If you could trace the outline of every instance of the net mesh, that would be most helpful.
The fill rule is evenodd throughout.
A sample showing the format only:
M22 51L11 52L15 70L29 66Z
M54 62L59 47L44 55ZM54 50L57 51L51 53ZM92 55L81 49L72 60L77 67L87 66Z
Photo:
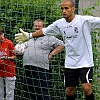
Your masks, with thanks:
M33 21L40 18L40 19L44 20L46 26L50 24L57 19L62 17L61 14L59 5L61 0L0 0L0 27L1 25L4 29L5 33L5 37L12 40L15 45L16 43L14 39L14 34L19 32L19 28L23 28L26 31L31 32L33 29ZM53 58L50 62L50 68L49 72L50 78L50 84L49 88L50 92L51 100L66 100L65 90L64 83L64 61L65 53L63 50L62 52L54 57ZM100 75L100 56L99 41L99 37L100 33L99 29L95 30L94 29L91 33L92 35L92 39L94 58L94 64L95 64L94 68L93 89L93 90L96 100L99 100L100 98ZM98 0L79 0L79 6L77 3L76 6L80 8L76 9L76 14L78 13L84 15L88 15L99 16L100 18L100 1ZM16 77L17 77L16 81L15 92L15 100L23 100L25 99L24 95L23 84L24 86L23 80L25 76L24 73L24 69L23 64L22 57L19 57L16 61L16 65L17 73ZM76 94L76 100L83 100L85 99L84 94L81 88L81 84L77 87ZM78 0L74 0L77 2ZM28 92L27 90L27 94L29 94ZM61 37L58 38L62 39Z

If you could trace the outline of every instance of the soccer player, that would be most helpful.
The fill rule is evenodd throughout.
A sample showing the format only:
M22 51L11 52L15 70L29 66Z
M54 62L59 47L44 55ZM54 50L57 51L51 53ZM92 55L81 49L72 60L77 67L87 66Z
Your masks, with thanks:
M91 29L100 28L100 18L98 17L89 16L75 15L74 13L75 9L74 2L71 0L63 0L60 5L63 17L64 18L59 19L52 24L50 25L46 28L44 28L36 32L31 33L25 32L21 29L21 33L17 34L15 34L15 38L17 42L21 43L21 42L29 40L31 38L40 37L38 36L48 35L48 36L52 35L56 36L57 35L61 35L63 38L65 45L66 52L65 63L65 80L66 92L66 96L67 100L75 100L75 94L76 86L79 85L79 78L82 84L82 88L84 92L86 99L87 100L95 100L94 97L92 90L92 86L93 70L94 63L93 60L92 46L91 39L91 35L90 33Z

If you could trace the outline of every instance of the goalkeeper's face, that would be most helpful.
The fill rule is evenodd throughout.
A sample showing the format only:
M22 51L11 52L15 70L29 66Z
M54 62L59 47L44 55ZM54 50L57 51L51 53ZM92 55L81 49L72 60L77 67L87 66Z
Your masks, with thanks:
M74 3L69 0L63 0L63 1L60 6L61 6L61 11L63 16L66 20L68 22L72 21L74 18L74 12L75 10Z
M37 31L43 28L44 28L44 26L43 22L39 21L41 22L38 21L35 21L34 24L33 29L34 27L34 31Z

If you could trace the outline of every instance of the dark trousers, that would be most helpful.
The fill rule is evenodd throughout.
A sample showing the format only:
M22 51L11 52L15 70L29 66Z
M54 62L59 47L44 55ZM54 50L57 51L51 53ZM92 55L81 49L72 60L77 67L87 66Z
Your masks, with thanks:
M24 86L25 96L25 100L50 100L49 87L49 71L48 70L33 66L28 65L23 67L25 68L24 72Z

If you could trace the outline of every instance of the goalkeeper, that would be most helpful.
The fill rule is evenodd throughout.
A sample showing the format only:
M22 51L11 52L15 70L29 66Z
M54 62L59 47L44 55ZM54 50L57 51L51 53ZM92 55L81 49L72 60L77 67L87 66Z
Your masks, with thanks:
M91 39L91 35L90 33L91 29L100 28L100 19L99 17L87 16L75 15L74 12L75 11L74 2L71 0L63 0L60 6L61 8L62 14L64 18L62 18L56 21L52 24L50 25L46 28L44 28L38 31L33 33L29 33L22 31L24 30L19 30L22 32L20 33L15 35L15 37L16 41L21 43L22 42L29 40L30 38L34 38L39 37L45 35L49 35L47 36L53 35L55 36L60 34L63 38L65 45L66 52L65 63L65 80L66 92L66 96L67 100L75 100L75 94L76 86L79 85L79 78L82 84L82 88L84 92L86 99L87 100L95 100L94 97L92 90L92 86L93 70L94 63L93 60L92 46Z

